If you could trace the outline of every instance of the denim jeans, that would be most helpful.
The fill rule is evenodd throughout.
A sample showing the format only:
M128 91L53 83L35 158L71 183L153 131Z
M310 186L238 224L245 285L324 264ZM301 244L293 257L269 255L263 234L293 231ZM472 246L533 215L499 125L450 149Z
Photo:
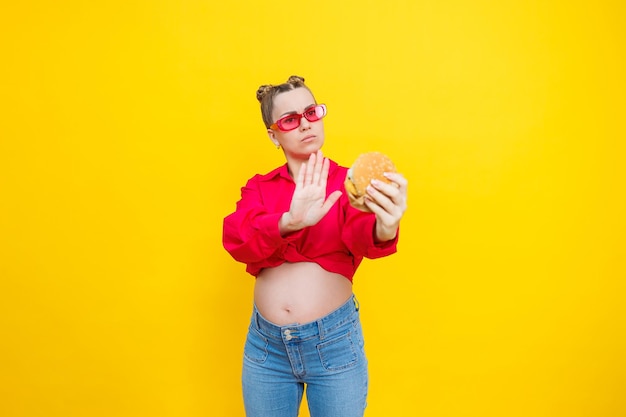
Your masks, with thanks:
M245 347L242 379L244 402L247 417L297 417L305 387L311 417L362 417L365 409L368 385L367 360L364 351L364 344L359 316L358 302L352 296L346 303L326 316L310 323L279 326L268 321L254 308Z

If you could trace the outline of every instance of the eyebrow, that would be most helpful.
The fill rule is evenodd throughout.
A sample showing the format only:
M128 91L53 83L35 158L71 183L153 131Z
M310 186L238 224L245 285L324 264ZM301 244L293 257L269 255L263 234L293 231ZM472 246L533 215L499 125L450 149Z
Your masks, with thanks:
M279 116L279 119L283 117L288 115L299 114L298 112L294 111L289 111L284 113ZM316 106L317 104L315 103L310 105L306 107L305 107L304 111L306 111L311 108Z

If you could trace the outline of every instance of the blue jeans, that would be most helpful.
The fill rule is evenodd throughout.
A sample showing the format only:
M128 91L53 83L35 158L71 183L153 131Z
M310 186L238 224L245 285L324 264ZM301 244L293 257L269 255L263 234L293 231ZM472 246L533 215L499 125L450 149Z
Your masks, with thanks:
M365 409L368 385L367 360L364 351L364 344L359 316L358 302L352 296L346 303L326 316L310 323L279 326L268 321L254 308L245 347L242 379L244 402L247 417L297 417L305 387L311 417L362 417Z

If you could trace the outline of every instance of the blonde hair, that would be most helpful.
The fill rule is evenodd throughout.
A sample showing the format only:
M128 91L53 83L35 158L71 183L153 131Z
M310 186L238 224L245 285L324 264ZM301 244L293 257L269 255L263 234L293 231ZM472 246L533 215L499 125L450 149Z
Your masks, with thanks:
M312 93L308 87L304 83L304 78L296 75L291 75L286 82L276 85L261 85L256 92L256 97L261 105L261 111L264 124L268 128L273 124L272 115L274 99L278 94L298 88L305 88Z

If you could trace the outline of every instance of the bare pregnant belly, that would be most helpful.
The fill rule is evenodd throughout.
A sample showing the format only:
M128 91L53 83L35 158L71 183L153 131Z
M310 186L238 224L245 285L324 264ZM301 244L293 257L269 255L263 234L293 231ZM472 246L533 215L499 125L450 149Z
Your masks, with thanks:
M265 269L257 276L254 291L254 297L256 306L262 316L273 323L280 325L308 323L326 315L344 304L352 296L352 283L344 276L324 270L318 264L303 262L301 263L285 263L277 267Z

